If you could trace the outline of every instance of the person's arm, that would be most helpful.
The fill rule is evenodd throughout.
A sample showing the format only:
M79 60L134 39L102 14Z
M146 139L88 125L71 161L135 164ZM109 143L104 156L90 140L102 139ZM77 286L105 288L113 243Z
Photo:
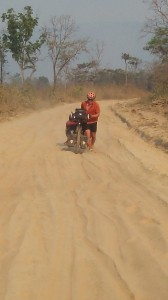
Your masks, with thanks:
M98 103L96 103L96 113L95 114L91 114L90 117L91 118L98 118L100 115L100 107Z
M90 118L95 118L99 117L100 113L100 112L96 114L89 114Z

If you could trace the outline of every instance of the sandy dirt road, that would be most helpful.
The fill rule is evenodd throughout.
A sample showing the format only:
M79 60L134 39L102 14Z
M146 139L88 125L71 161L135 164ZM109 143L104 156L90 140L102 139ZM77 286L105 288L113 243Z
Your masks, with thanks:
M115 102L110 101L102 101L97 140L94 153L75 154L64 149L65 134L64 129L67 116L78 105L70 104L65 104L50 110L45 111L0 124L0 281L0 300L156 300L168 300L168 156L160 150L154 148L142 140L115 116L111 109Z

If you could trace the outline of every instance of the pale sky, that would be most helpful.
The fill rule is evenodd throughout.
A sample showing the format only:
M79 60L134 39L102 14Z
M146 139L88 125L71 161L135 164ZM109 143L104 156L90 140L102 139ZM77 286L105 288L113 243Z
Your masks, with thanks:
M7 11L7 9L12 8L16 11L22 11L23 7L28 5L33 8L34 13L38 15L41 23L47 23L51 16L70 15L74 19L77 24L85 22L110 21L144 21L148 14L148 5L143 3L143 0L46 0L4 0L0 5L0 10L2 13Z
M144 61L148 61L149 57L147 53L143 50L144 43L140 38L140 30L142 25L145 24L146 20L150 13L149 4L143 2L143 0L45 0L1 0L0 7L1 14L7 12L8 8L13 8L16 13L21 12L25 6L31 6L35 15L39 16L39 26L48 25L51 17L55 16L68 15L74 20L79 29L79 33L86 37L91 37L92 41L102 41L105 43L104 50L104 54L102 64L108 68L119 68L124 66L121 56L122 52L125 52L137 57ZM48 63L39 63L39 73L50 77L52 66ZM123 24L114 23L112 22L119 22Z

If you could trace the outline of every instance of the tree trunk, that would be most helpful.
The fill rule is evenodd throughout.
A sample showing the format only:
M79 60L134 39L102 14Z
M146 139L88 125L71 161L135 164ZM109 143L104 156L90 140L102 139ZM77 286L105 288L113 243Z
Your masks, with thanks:
M0 63L1 63L0 70L0 83L3 84L3 62L1 58L1 62Z
M55 91L56 87L56 83L57 79L56 72L55 65L54 63L53 68L54 79L53 82L53 91Z
M127 65L127 61L125 61L125 84L127 87L128 81L128 71L127 68L128 70Z
M20 66L20 73L22 84L24 83L24 70L22 66Z

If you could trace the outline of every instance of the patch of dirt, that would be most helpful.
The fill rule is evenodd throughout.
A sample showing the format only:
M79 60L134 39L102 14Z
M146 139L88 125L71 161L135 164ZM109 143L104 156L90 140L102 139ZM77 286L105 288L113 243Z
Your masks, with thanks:
M129 128L133 130L143 138L144 140L149 142L168 153L168 103L165 99L152 102L144 102L139 100L135 100L122 101L115 103L112 109L115 113L122 121L122 122L126 123Z
M84 300L88 299L93 300L168 300L168 241L167 237L168 219L168 173L167 154L144 141L124 124L114 113L111 108L132 124L136 124L137 128L144 125L146 129L154 127L148 125L156 114L149 115L133 102L131 107L127 101L119 101L109 100L100 102L101 112L94 152L87 151L79 155L67 150L64 144L65 138L65 124L68 115L75 107L79 107L80 103L72 104L62 104L53 108L23 116L0 124L0 229L0 300ZM156 129L160 132L160 126ZM153 129L149 134L153 134Z

